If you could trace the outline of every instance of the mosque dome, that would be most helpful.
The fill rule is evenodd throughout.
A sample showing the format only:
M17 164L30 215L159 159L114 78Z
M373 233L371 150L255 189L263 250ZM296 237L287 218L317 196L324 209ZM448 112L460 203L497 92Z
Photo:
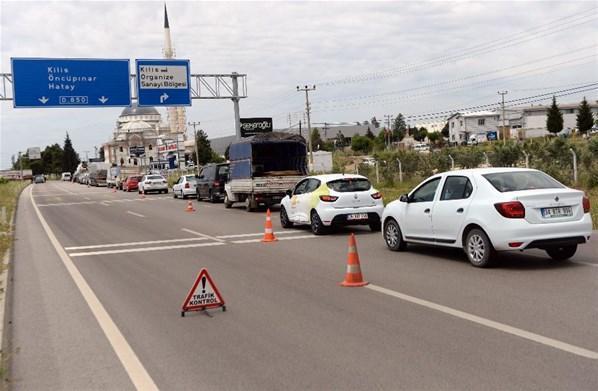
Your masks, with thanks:
M133 103L130 107L126 107L122 112L119 117L133 116L146 115L160 115L158 111L157 111L155 107L140 107L135 103Z
M141 132L145 130L152 129L153 129L151 125L144 121L133 121L131 122L125 123L121 128L122 131L135 132Z

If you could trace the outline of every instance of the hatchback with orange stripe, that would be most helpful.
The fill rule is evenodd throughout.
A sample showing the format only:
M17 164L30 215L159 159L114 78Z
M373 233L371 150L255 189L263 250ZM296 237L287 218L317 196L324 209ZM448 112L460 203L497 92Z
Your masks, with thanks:
M381 231L381 218L384 208L381 194L374 188L366 177L359 175L334 174L305 177L293 189L289 190L281 202L280 220L283 228L289 228L295 225L310 225L313 233L319 235L326 233L331 227L353 225L368 225L372 231Z

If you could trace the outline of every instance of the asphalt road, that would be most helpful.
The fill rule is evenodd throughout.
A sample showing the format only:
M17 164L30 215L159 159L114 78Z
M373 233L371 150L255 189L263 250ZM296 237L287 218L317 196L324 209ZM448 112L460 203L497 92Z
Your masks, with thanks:
M68 183L50 182L29 187L21 196L17 219L10 316L10 384L16 389L111 389L156 388L167 390L305 390L357 389L414 390L598 390L598 237L580 249L572 262L553 263L540 252L502 255L500 267L484 270L470 266L460 251L414 247L404 253L388 252L380 235L365 228L345 229L325 237L315 237L306 229L281 230L277 212L273 213L274 230L280 241L268 244L261 243L265 213L247 213L242 208L225 209L223 205L193 202L197 212L185 212L186 201L172 199L172 194L140 196ZM214 310L180 317L180 307L200 268L207 268L227 303L227 311ZM355 231L363 275L371 284L365 288L345 288L337 285L343 279L347 256L347 236ZM56 238L54 245L39 219L37 209Z

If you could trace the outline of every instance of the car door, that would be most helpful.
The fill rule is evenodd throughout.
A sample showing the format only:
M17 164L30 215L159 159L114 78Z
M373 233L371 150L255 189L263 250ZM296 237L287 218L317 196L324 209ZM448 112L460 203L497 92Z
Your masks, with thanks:
M307 182L306 188L303 194L299 195L298 209L298 213L302 221L310 221L310 213L313 207L315 209L314 201L314 197L313 192L320 187L321 181L314 178L310 178Z
M179 177L177 181L173 186L173 191L176 195L177 194L181 191L184 177Z
M306 191L307 187L309 183L309 179L304 179L298 183L295 187L292 195L290 201L290 209L289 220L296 222L307 222L306 216L302 215L301 208L302 208L300 204L302 200L302 197Z
M198 199L204 197L204 185L205 181L204 177L205 167L201 169L198 175L197 183L197 187Z
M447 175L443 183L440 196L434 205L432 213L432 225L435 241L442 243L454 243L458 239L457 237L461 229L467 215L473 196L474 189L471 177L463 175Z
M431 179L420 186L409 196L409 201L405 208L405 215L403 223L401 227L407 240L414 240L433 241L434 239L432 228L432 212L434 201L441 178L440 176Z

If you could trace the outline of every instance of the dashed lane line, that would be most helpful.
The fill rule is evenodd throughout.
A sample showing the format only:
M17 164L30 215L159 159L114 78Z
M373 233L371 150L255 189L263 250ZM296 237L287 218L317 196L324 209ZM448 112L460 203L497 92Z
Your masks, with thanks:
M89 249L108 248L117 247L136 246L152 244L174 243L185 242L191 242L207 240L206 238L200 237L195 237L191 238L172 239L158 240L148 241L128 242L105 244L93 245L79 246L65 247L65 250L82 250Z
M214 246L225 245L225 243L219 242L210 242L208 243L201 243L181 245L162 246L156 247L143 247L123 249L111 250L88 252L70 253L69 256L72 257L76 257L91 256L112 254L133 253L141 252L162 251L168 250L189 248L204 247Z
M589 359L598 360L598 352L593 351L534 333L502 323L478 316L429 301L405 294L381 287L376 285L371 284L366 286L368 289L418 305L444 313L449 315L487 327L509 334L551 347L566 352Z
M30 188L29 195L32 205L45 232L74 282L78 288L109 342L120 361L133 384L139 390L158 390L158 388L149 374L123 335L106 310L72 260L67 254L61 245L38 208L32 194L32 189Z
M141 214L131 211L128 210L126 213L128 214L142 218L146 217L142 214Z

